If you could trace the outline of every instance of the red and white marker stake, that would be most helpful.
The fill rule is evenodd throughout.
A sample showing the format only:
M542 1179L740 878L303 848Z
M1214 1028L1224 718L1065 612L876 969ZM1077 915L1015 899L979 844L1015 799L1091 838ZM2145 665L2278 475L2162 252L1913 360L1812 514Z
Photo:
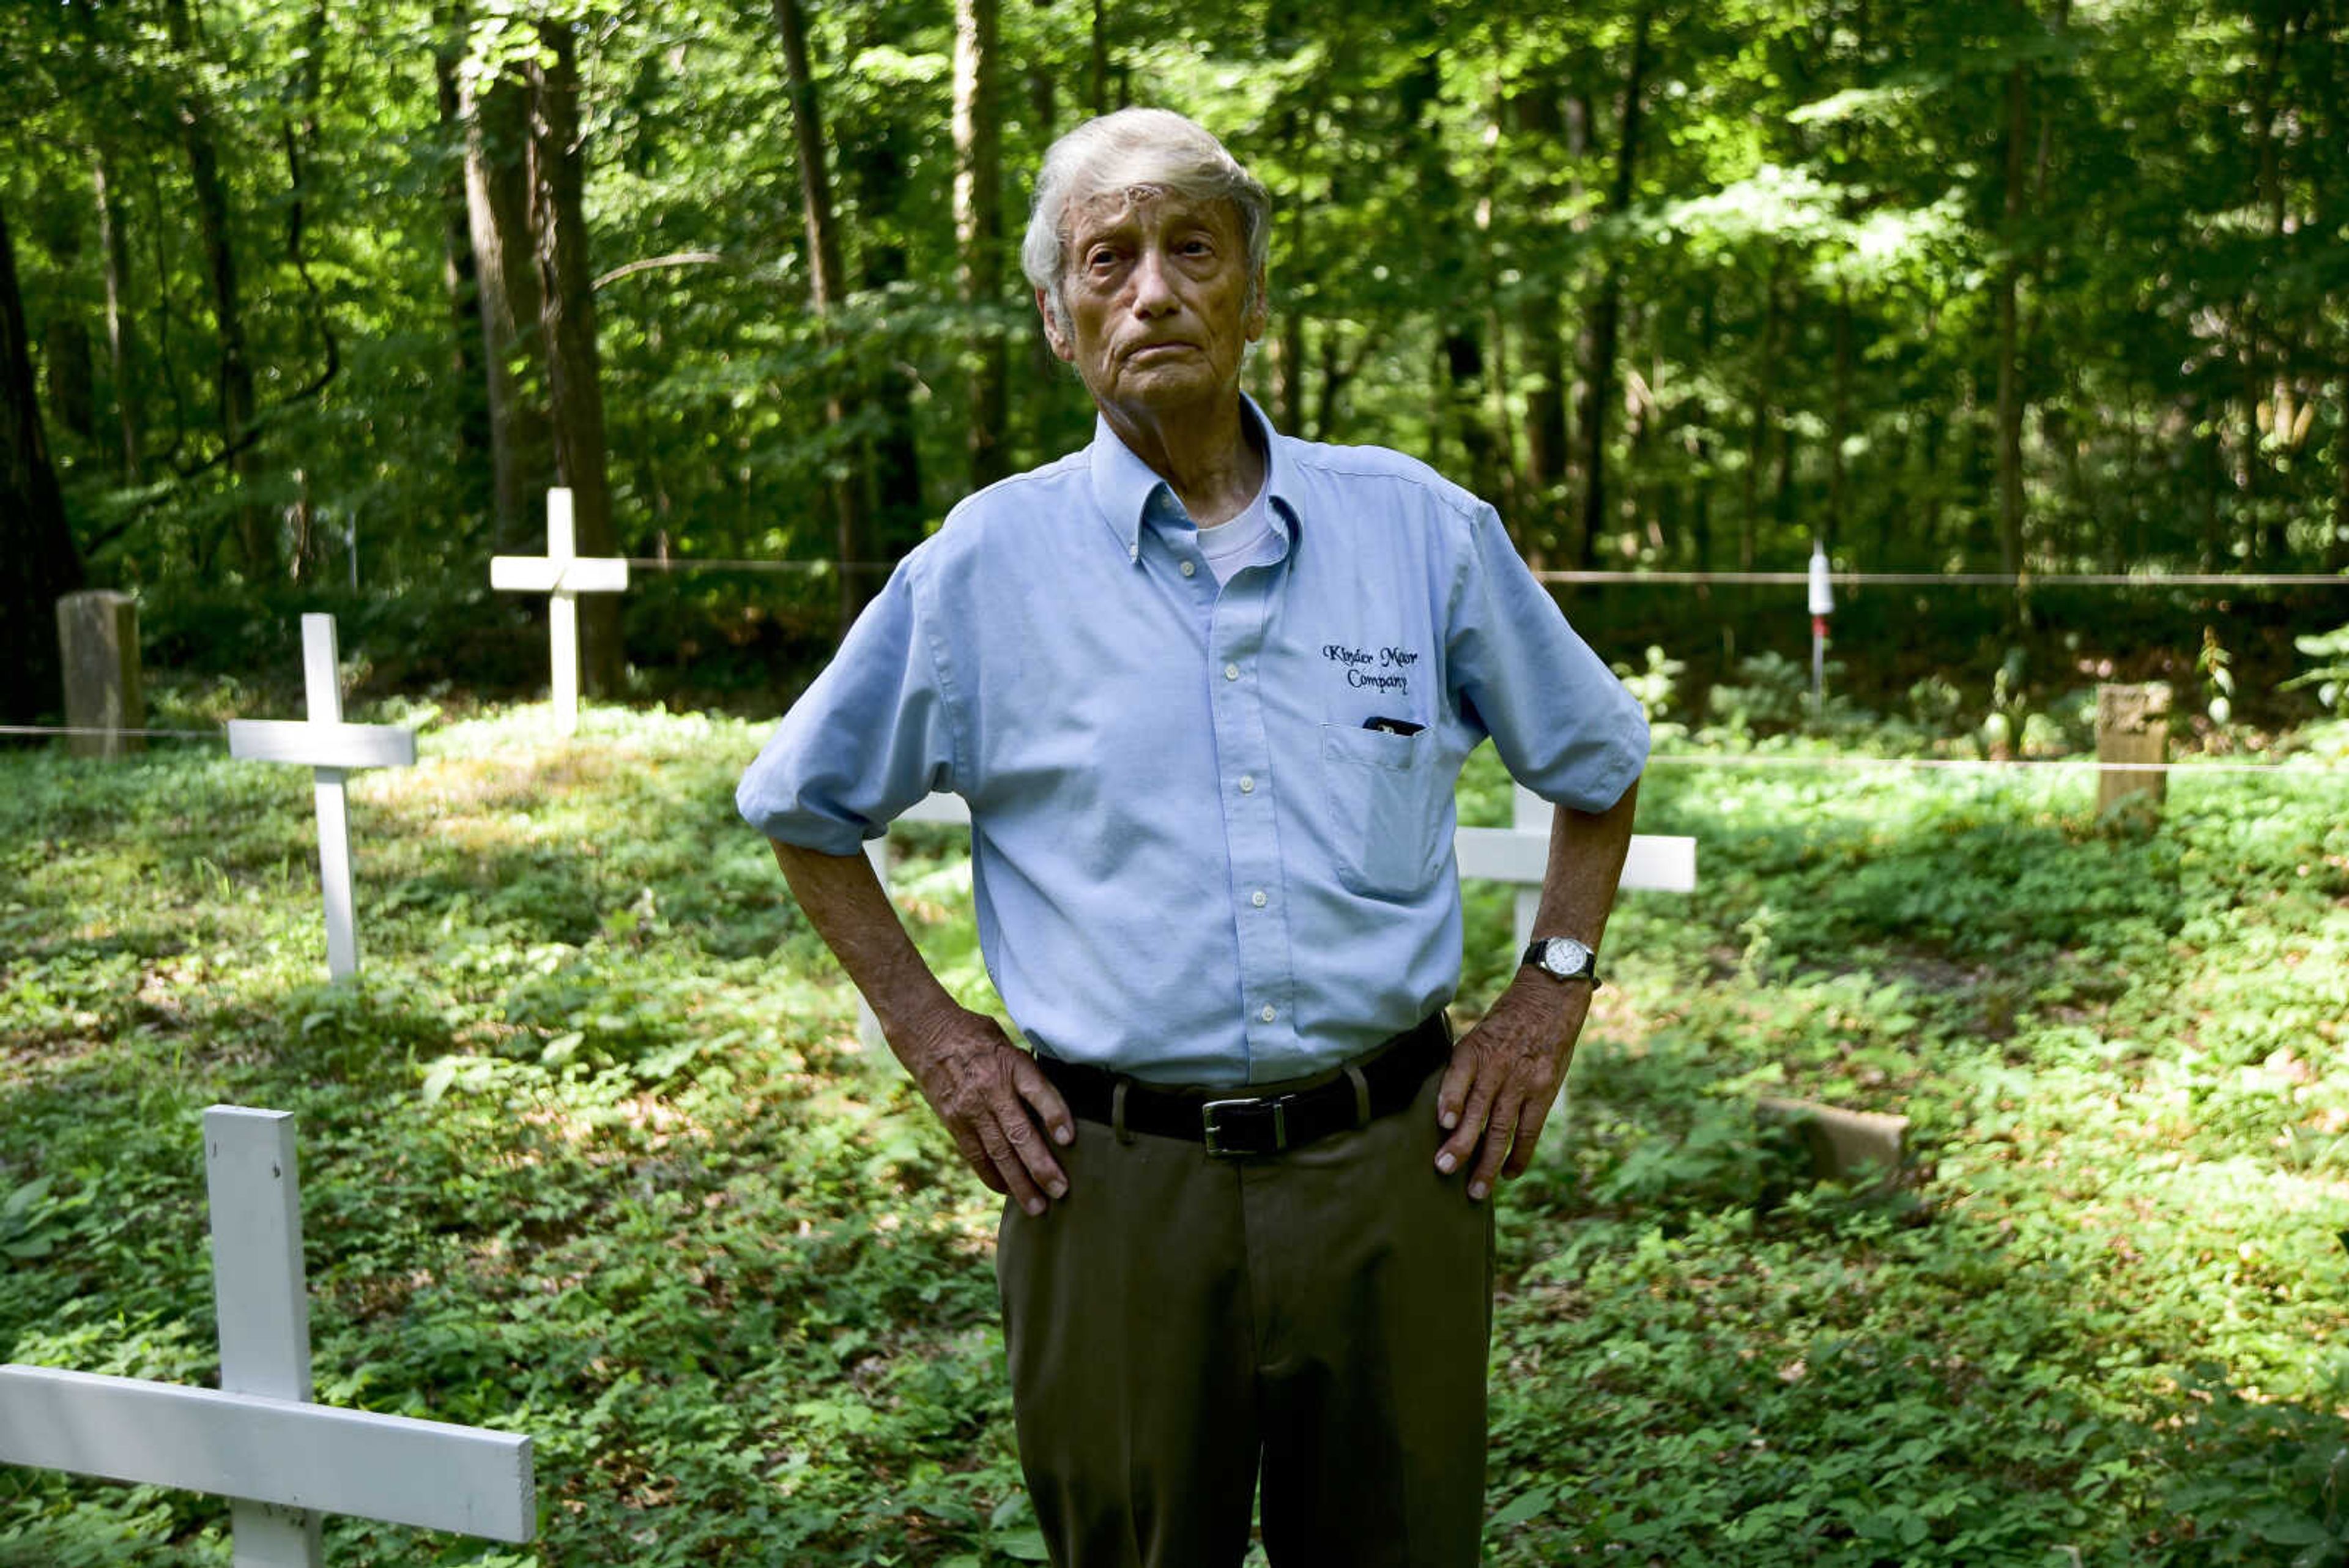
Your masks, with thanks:
M1813 705L1815 718L1823 715L1824 653L1827 639L1827 619L1834 608L1828 558L1821 545L1815 541L1808 569L1808 608L1811 616L1812 636Z

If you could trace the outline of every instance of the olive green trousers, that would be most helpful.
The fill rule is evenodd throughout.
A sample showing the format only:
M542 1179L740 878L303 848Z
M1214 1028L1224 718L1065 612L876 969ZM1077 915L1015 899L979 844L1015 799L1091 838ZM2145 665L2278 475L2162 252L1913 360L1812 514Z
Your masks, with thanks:
M1467 1201L1462 1175L1437 1175L1436 1072L1407 1109L1277 1156L1211 1159L1200 1144L1081 1122L1074 1144L1059 1153L1071 1189L1039 1218L1007 1202L999 1234L998 1263L1021 1464L1056 1568L1234 1568L1245 1554L1259 1472L1263 1541L1274 1568L1470 1568L1479 1560L1494 1256L1491 1204Z

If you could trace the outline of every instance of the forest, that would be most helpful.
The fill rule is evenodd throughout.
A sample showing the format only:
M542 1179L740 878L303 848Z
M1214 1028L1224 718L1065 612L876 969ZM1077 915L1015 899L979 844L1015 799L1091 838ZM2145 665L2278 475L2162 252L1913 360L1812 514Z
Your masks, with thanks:
M82 584L139 593L155 664L250 673L300 602L366 605L419 675L525 686L492 632L527 647L526 608L485 594L484 556L536 542L546 486L574 489L583 549L667 566L654 592L585 607L590 691L750 691L766 711L895 559L970 488L1082 441L1091 410L1038 334L1015 261L1029 179L1050 139L1095 111L1135 101L1184 109L1217 130L1274 192L1273 322L1247 384L1286 431L1411 451L1495 500L1538 568L1797 570L1816 540L1846 569L1999 575L1970 616L1880 602L1886 635L1952 669L2029 639L2033 579L2082 572L2339 574L2349 547L2349 37L2341 0L2061 0L1971 5L1599 0L1595 5L1170 5L1159 0L614 4L535 0L13 0L0 35L0 575L9 720L56 711L48 600ZM2124 668L2183 670L2201 641L2244 645L2349 620L2349 599L2323 587L2162 597L2103 593L2053 615ZM1690 630L1687 604L1628 591L1583 596L1575 612L1700 660L1754 648ZM1753 610L1728 590L1704 596L1726 628Z

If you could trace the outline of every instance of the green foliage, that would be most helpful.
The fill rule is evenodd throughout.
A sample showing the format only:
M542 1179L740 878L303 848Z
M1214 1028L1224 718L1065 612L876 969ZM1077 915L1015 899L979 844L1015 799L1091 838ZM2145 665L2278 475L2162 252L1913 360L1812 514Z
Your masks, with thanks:
M2301 653L2316 661L2314 667L2283 683L2288 690L2313 686L2319 703L2329 711L2344 711L2344 691L2349 691L2349 623L2329 632L2295 637L2294 645Z
M265 1104L299 1114L319 1397L536 1435L542 1540L520 1552L346 1520L327 1526L335 1561L356 1564L817 1562L988 1565L1043 1560L1014 1460L989 1261L995 1211L895 1066L855 1049L850 995L728 800L757 732L731 722L593 711L578 743L548 738L539 713L486 714L428 732L420 769L362 776L352 792L367 969L361 983L324 985L305 782L186 750L109 766L36 755L9 760L0 812L0 1357L201 1384L214 1372L196 1122L209 1103ZM1540 1156L1503 1198L1487 1555L1502 1568L1621 1552L1667 1563L2331 1563L2343 1549L2343 1228L2349 1100L2349 836L2327 776L2178 774L2158 820L2098 825L2087 778L1658 768L1643 792L1642 829L1700 838L1701 893L1628 896L1608 932L1609 981ZM0 1475L0 1563L225 1563L224 1504L16 1469ZM1911 1168L1887 1190L1815 1186L1800 1147L1751 1109L1764 1091L1910 1116ZM965 1001L988 1005L958 834L906 829L894 886L925 953ZM1511 967L1506 890L1468 888L1464 1009L1472 1014ZM1506 822L1509 786L1486 748L1463 780L1463 821Z
M235 625L169 601L266 588L236 563L238 527L254 523L310 593L334 583L439 602L516 537L496 538L479 417L478 337L444 285L466 136L431 67L447 52L461 78L536 53L541 20L578 25L601 386L622 549L688 562L833 555L829 482L849 477L886 504L895 555L965 493L973 343L1009 347L1004 451L1015 465L1054 458L1090 428L1082 391L1040 348L1015 257L1026 183L1050 139L1097 106L1147 99L1205 116L1273 189L1272 323L1247 383L1287 428L1317 440L1382 441L1429 458L1500 502L1526 545L1558 565L1791 566L1816 536L1863 568L2001 567L1998 286L2017 275L2022 568L2338 570L2349 434L2343 389L2349 111L2332 24L2284 8L1916 7L1833 19L1793 5L1332 7L1260 0L1208 12L1145 0L1104 11L1099 43L1083 7L1009 6L1001 18L999 296L965 304L957 286L950 18L876 0L804 8L849 285L825 331L812 314L792 112L772 17L761 6L503 4L464 18L422 0L220 0L175 44L171 0L26 7L0 50L22 130L0 157L52 450L97 580L143 589L189 671L252 673ZM201 113L217 144L261 429L243 472L222 460L217 306L188 164L188 117ZM663 637L631 639L640 670L680 661L680 641L744 655L685 706L750 686L755 608L822 624L833 580L811 574L671 602ZM1679 605L1637 639L1685 663L1692 720L1726 607L1715 595L1695 628ZM1971 688L2004 647L1940 616L1921 655ZM93 172L102 165L125 257L122 366L107 352L109 294ZM1580 339L1602 308L1618 328L1595 471L1583 402L1597 391ZM2271 699L2270 643L2229 629L2238 721ZM2183 677L2200 607L2170 607L2161 656ZM1864 693L1882 707L1924 671L1905 668ZM2011 108L2032 152L2009 164ZM444 614L419 650L469 628Z

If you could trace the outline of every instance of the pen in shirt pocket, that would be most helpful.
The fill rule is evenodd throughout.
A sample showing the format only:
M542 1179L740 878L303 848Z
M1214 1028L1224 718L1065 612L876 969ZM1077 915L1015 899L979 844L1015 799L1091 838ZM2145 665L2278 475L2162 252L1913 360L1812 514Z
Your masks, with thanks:
M1384 716L1374 716L1366 720L1362 727L1369 730L1406 737L1421 732L1424 726L1412 721Z

